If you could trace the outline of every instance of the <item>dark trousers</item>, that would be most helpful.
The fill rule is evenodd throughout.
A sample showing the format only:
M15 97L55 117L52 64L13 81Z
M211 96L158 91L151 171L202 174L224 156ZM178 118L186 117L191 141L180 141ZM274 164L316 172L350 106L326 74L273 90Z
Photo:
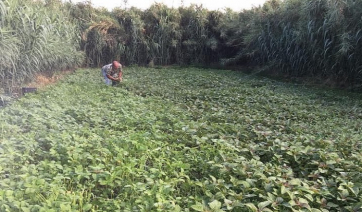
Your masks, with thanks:
M112 79L112 86L116 86L120 84L120 82L118 81L113 81Z

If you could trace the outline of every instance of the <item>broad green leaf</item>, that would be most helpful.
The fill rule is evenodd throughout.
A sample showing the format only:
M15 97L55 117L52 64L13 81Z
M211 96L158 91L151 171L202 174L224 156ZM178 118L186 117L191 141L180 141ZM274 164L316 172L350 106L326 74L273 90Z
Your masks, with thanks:
M210 203L209 204L210 208L213 210L217 210L221 208L221 202L220 202L216 200L215 200Z
M245 206L246 206L254 212L258 212L258 209L254 204L250 203L246 203Z
M283 185L281 187L281 194L285 194L287 191L286 187Z
M291 185L295 185L294 186L298 185L302 184L301 183L300 179L295 178L289 181L290 186Z
M92 204L88 203L83 206L83 210L86 211L90 210L92 208Z
M197 202L196 205L193 205L190 207L196 211L202 211L200 212L204 211L204 205L201 203Z
M258 204L258 208L261 209L265 208L273 202L270 201L264 201L266 202L262 202Z
M353 207L353 211L358 211L362 209L362 203L360 202L361 203L357 203L352 206Z

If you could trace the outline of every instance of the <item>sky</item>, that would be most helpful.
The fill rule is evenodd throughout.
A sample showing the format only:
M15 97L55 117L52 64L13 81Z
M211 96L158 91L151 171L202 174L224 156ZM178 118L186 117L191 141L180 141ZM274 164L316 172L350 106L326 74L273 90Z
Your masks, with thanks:
M199 5L201 5L205 8L212 10L221 10L226 8L230 8L235 11L240 11L244 9L249 9L255 6L261 5L267 0L127 0L127 4L126 7L128 8L132 6L142 9L146 9L150 7L153 3L163 3L170 7L177 7L181 6L181 2L183 2L183 6L188 6L192 3ZM111 11L115 7L120 7L125 8L125 0L90 0L94 7L104 7ZM88 0L62 0L65 1L70 1L74 3L81 2L85 2Z

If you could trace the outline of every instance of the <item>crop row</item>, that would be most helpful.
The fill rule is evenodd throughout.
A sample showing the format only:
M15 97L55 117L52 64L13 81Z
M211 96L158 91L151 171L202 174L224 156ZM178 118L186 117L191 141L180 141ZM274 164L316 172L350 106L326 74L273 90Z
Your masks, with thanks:
M317 211L361 211L362 196L360 191L362 166L360 121L362 117L360 96L297 86L254 77L231 71L207 70L192 68L173 68L149 69L137 67L125 68L125 81L118 87L110 87L103 85L99 70L91 69L79 70L57 84L23 98L0 111L1 122L0 127L0 211Z

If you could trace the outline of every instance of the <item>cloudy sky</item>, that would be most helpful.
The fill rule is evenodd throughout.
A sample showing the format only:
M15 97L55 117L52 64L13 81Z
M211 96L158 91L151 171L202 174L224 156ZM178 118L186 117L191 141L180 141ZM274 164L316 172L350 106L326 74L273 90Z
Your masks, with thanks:
M215 10L227 8L230 8L235 11L239 11L243 9L249 9L254 6L258 6L263 4L267 0L183 0L183 5L188 6L192 3L199 5L203 5L204 8L211 10ZM146 9L150 7L155 2L159 3L163 3L171 7L177 7L181 6L182 0L127 0L127 7L134 6L141 9ZM100 7L101 6L111 10L115 7L125 7L125 0L91 0L92 5L96 7ZM70 1L74 3L79 2L84 2L87 0L62 0L65 1Z

